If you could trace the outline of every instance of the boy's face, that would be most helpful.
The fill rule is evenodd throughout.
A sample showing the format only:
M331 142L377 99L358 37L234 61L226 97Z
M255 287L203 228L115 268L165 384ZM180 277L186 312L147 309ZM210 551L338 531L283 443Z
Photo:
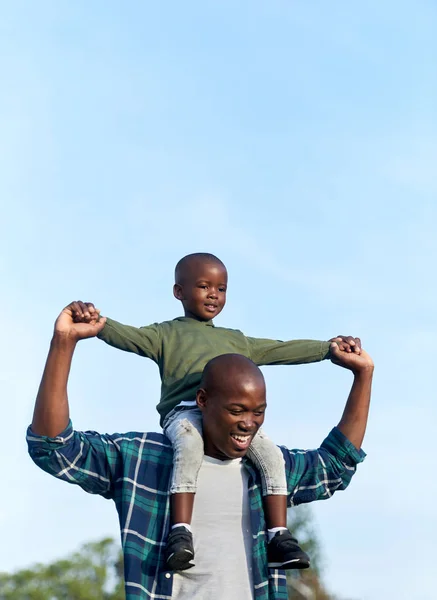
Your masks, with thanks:
M212 319L220 313L225 305L226 300L227 280L227 272L225 267L219 263L215 262L203 262L199 260L192 260L185 268L180 281L174 285L174 296L182 302L186 316L202 321L207 321Z

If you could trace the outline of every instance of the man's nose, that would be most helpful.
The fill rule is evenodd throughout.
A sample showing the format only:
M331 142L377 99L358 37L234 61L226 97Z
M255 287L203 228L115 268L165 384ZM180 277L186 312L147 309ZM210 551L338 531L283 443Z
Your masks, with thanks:
M247 432L251 432L255 431L257 427L257 423L252 419L248 417L240 422L239 426L241 430Z

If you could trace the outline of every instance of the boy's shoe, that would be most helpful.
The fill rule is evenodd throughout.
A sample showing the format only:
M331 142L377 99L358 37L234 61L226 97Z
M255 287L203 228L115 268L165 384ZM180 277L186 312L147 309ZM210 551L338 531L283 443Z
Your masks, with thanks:
M173 571L185 570L191 568L196 565L190 562L194 557L193 537L191 532L182 525L171 530L167 540L165 551L166 568Z
M310 564L310 558L300 547L296 539L292 537L291 533L287 530L282 530L277 532L268 544L267 548L268 564L268 568L293 569L302 569L309 568Z

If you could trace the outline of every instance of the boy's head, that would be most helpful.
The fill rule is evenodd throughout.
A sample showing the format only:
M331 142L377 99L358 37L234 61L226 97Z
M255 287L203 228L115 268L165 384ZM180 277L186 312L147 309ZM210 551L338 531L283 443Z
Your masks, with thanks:
M177 264L175 270L175 282L173 290L174 296L182 302L186 316L202 321L207 321L212 319L220 313L225 305L227 285L227 269L220 259L210 253L195 253L183 257Z

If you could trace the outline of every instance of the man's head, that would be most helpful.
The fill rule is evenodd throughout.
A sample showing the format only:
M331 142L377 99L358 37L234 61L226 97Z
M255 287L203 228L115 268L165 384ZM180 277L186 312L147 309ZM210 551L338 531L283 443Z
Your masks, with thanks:
M207 321L218 315L222 310L226 301L227 279L227 269L220 259L210 253L195 253L183 257L177 264L175 270L175 282L173 290L174 296L182 302L186 316L202 321Z
M221 460L239 458L245 455L253 438L264 421L264 415L266 407L266 390L264 378L260 370L250 359L238 354L224 354L213 359L207 363L203 372L200 387L197 393L197 403L202 413L205 454Z

